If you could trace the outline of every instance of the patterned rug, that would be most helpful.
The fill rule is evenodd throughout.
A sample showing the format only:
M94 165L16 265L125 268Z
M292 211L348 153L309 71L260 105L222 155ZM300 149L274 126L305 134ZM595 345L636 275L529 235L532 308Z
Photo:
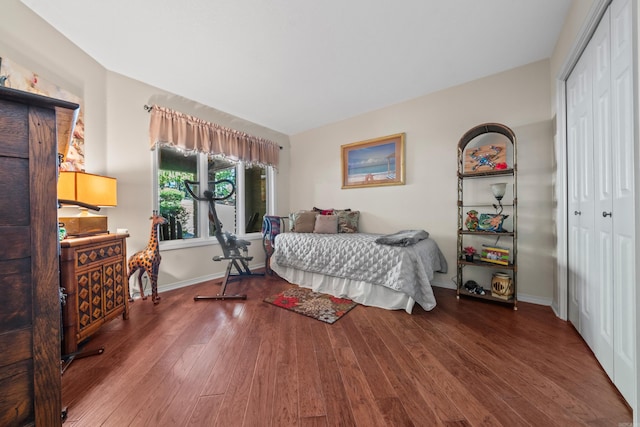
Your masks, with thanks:
M272 296L265 298L263 301L274 305L327 323L332 324L338 320L358 304L348 299L339 298L324 294L315 292L310 289L298 287L294 287Z

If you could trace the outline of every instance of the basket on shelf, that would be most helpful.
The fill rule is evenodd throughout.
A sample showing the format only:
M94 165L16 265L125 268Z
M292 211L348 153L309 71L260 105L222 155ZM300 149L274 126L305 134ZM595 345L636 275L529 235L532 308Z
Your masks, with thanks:
M511 277L507 273L499 272L495 272L492 277L491 286L491 292L492 296L502 299L507 300L512 298L514 293L513 284Z

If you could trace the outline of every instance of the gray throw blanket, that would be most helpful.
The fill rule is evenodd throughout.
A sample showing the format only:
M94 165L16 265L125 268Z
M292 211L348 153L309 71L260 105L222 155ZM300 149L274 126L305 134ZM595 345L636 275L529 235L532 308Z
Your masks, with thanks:
M429 233L424 230L404 230L391 234L381 236L375 240L376 243L395 246L407 246L412 245L420 241L429 237Z

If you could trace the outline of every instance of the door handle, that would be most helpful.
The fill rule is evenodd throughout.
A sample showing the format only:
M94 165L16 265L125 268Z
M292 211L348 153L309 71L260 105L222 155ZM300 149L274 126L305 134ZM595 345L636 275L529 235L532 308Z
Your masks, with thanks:
M576 211L578 210L574 211L574 215L581 215L581 211Z
M611 217L612 216L612 212L609 212L603 211L602 214L603 217L607 217L607 216Z

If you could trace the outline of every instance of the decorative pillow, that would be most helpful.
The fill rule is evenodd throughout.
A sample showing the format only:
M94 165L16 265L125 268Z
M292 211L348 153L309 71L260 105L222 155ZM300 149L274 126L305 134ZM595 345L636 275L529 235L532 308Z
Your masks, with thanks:
M359 216L360 212L358 211L335 211L335 214L338 218L338 233L357 233L358 231Z
M301 233L311 233L314 231L314 227L316 218L316 213L312 211L301 211L294 214L293 231Z
M296 215L299 213L295 212L291 212L290 214L289 212L289 222L290 226L289 229L291 232L295 232L295 221Z
M320 213L322 215L335 215L337 211L341 211L339 210L333 209L323 209L315 207L313 207L313 211ZM351 211L351 209L343 209L342 211Z
M315 233L328 234L336 234L338 231L338 216L334 215L323 215L321 214L316 216L315 224L313 232Z
M296 231L295 228L295 223L297 218L301 213L308 212L307 210L298 210L300 211L293 212L289 214L289 218L290 230L292 232Z
M334 213L334 209L320 209L314 206L313 211L318 213L321 215L333 215Z

